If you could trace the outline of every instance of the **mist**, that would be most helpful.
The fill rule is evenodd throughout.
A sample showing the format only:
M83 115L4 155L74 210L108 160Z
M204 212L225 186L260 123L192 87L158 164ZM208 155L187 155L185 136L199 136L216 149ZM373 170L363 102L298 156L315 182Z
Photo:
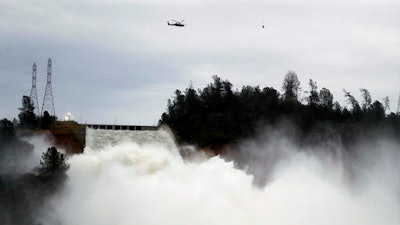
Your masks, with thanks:
M37 224L36 221L42 221L41 216L48 211L47 203L53 196L53 194L60 190L64 183L65 179L65 174L57 171L48 172L49 162L44 158L46 150L50 150L49 146L54 146L54 143L49 135L42 133L43 134L24 133L17 137L10 135L6 138L0 140L2 145L0 149L0 224L5 225L26 225ZM54 155L51 155L52 159L54 160ZM63 152L63 148L58 150Z
M0 151L0 173L18 175L31 172L33 170L38 167L42 154L49 146L54 145L54 141L53 141L51 136L42 134L38 134L34 135L28 135L24 136L20 139L17 139L11 142L12 143L3 150L5 151Z
M295 130L284 126L261 130L257 137L242 141L234 154L229 151L221 156L206 157L198 152L192 152L191 159L199 157L199 160L187 160L178 153L183 149L174 143L174 139L168 131L163 130L153 133L154 138L144 141L134 133L90 130L91 140L101 137L103 141L109 138L113 141L103 142L101 146L88 144L83 154L71 156L69 160L71 167L68 173L69 178L63 190L48 202L48 210L37 219L43 224L59 224L68 225L85 224L102 225L149 224L153 225L162 224L181 225L194 224L247 224L329 224L399 224L399 166L397 162L399 157L399 145L387 138L379 137L354 143L352 150L344 149L339 140L335 139L316 146L297 146Z

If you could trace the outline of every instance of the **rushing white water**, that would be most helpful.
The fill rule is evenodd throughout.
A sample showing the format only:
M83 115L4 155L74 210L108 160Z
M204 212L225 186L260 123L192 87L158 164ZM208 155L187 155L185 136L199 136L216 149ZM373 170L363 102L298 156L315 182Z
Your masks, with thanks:
M391 154L380 154L381 158L374 158L365 168L361 163L359 169L366 171L364 178L359 179L359 185L349 184L348 179L341 163L328 162L322 158L313 154L293 150L294 146L283 142L281 147L286 149L285 157L279 159L271 173L271 178L267 185L261 188L253 185L253 178L244 171L235 168L233 162L228 162L217 156L199 162L185 161L180 155L173 138L166 130L152 131L116 131L88 130L88 144L83 154L72 156L69 161L72 166L68 172L69 178L64 191L53 200L51 216L46 219L49 224L59 221L63 225L198 225L294 225L335 225L340 224L363 225L400 224L399 201L398 191L399 183L397 173L396 161ZM397 149L397 145L386 145L381 148Z

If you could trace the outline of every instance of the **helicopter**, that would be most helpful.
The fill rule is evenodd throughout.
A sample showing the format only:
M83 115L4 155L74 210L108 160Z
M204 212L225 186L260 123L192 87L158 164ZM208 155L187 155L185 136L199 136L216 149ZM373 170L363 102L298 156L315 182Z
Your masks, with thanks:
M168 20L167 23L169 26L173 26L182 27L186 25L182 23L184 20L177 22L179 21L173 20L171 20L175 23L170 23Z

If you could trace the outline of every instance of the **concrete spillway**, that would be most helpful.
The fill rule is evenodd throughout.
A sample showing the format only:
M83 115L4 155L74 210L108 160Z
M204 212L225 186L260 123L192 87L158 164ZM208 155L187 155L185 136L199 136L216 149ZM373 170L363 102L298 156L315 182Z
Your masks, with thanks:
M162 145L168 148L176 148L176 144L175 140L173 136L168 128L162 127L156 130L110 130L94 129L87 127L86 130L86 143L85 150L95 150L102 149L108 146L115 146L122 143L126 142L135 143L139 145L147 144L151 143L153 144Z

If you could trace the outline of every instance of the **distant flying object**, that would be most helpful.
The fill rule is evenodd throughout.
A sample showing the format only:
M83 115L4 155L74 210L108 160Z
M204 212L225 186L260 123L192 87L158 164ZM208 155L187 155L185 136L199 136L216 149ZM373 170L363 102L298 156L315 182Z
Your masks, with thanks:
M173 23L170 23L168 20L167 24L170 26L173 26L182 27L186 25L182 23L184 20L177 22L179 21L173 20L172 19Z

